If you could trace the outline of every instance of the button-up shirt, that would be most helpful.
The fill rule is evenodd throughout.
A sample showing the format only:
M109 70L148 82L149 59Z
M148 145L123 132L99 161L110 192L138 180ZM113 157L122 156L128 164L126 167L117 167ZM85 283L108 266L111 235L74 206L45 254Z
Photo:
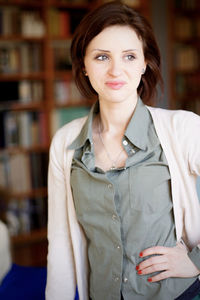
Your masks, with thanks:
M90 267L90 296L93 300L112 299L120 299L122 293L126 300L141 299L168 300L168 289L174 289L174 296L181 294L195 279L169 279L155 283L148 283L147 278L151 275L138 275L135 267L142 261L138 254L144 249L156 245L173 247L176 243L171 195L170 175L167 161L155 131L154 125L148 110L139 98L134 114L129 123L122 140L122 144L128 156L124 167L106 172L95 166L95 159L92 135L92 120L98 112L98 103L93 107L81 132L70 147L76 150L74 156L72 167L71 182L75 207L78 219L84 230L88 241L88 255Z

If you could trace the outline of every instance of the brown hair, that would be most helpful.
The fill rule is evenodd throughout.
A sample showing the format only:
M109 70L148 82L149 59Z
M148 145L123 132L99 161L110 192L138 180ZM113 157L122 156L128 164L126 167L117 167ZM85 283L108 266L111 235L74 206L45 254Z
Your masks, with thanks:
M160 66L161 65L160 52L155 39L152 28L145 18L132 8L117 1L113 1L105 4L88 13L82 20L76 30L71 45L71 50L72 66L76 84L80 91L86 98L93 98L98 95L91 85L89 79L84 74L84 59L87 47L92 39L100 33L104 28L115 25L130 26L136 33L141 40L143 44L144 57L147 64L146 70L142 77L141 81L138 87L138 94L146 104L152 104L157 93L156 86L158 82L162 88L163 84Z

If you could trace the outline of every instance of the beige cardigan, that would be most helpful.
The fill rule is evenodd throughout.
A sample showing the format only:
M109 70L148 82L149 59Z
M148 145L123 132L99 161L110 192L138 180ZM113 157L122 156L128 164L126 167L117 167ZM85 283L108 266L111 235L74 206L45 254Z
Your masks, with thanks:
M86 239L82 230L77 221L72 195L70 184L70 168L74 151L67 149L68 145L76 138L85 122L86 118L75 120L61 128L54 137L51 145L48 184L48 210L48 238L49 242L48 257L48 271L46 291L46 300L74 300L76 285L78 286L80 300L84 300L88 299L88 272L87 249ZM200 205L196 191L196 178L200 173L200 117L190 112L182 111L172 111L156 108L148 107L153 119L156 130L167 159L169 164L171 176L172 192L177 242L182 239L190 249L197 245L200 247Z

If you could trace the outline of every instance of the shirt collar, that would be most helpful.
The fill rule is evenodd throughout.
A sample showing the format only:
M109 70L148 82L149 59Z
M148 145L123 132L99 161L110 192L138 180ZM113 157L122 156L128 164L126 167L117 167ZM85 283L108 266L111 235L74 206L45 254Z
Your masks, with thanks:
M141 99L138 96L138 99L135 110L131 119L125 132L125 136L129 139L129 141L133 144L138 148L143 150L147 149L149 140L148 137L149 125L151 124L150 115L147 108L146 107L143 103Z
M148 137L149 126L151 122L150 118L150 114L148 110L139 97L138 98L138 99L135 110L131 119L125 132L125 136L129 139L129 141L133 144L138 148L143 150L147 149L149 140ZM92 124L94 117L99 111L99 102L97 101L92 107L90 111L87 119L81 131L77 137L68 148L69 149L77 149L83 147L86 143L87 140L91 146L93 144L92 137Z
M79 134L71 144L68 148L69 149L77 149L83 147L86 143L86 141L89 141L90 144L93 144L92 133L92 124L95 114L97 114L99 111L99 105L98 100L92 107L90 111L87 119Z

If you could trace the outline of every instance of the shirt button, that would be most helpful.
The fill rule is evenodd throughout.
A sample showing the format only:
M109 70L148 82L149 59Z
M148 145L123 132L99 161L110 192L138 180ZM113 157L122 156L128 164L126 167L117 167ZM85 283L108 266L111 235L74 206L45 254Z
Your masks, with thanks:
M128 278L125 277L123 280L124 283L127 283L128 282Z
M108 184L108 188L111 189L112 188L112 184Z
M114 279L115 282L118 282L119 281L119 277L116 276Z
M135 151L134 148L133 150L132 148L131 151L134 155Z
M128 145L128 142L125 140L123 140L123 145L126 146Z
M112 216L112 220L116 221L117 219L117 217L114 213Z
M117 245L116 247L119 251L121 249L120 245Z

